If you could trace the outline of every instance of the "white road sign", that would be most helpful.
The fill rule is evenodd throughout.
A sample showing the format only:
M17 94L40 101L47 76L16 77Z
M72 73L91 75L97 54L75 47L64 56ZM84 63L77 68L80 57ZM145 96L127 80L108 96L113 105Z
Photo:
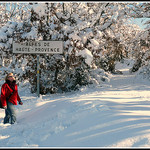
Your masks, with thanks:
M62 54L63 52L63 41L34 41L26 42L18 43L13 41L13 53L20 53L35 54Z

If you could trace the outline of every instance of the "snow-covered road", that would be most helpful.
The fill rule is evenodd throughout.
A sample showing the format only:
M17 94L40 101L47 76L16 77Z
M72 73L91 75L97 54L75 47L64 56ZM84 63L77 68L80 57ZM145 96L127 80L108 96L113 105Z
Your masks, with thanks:
M4 110L0 110L0 147L71 147L150 147L150 86L148 81L136 78L135 74L129 74L129 68L125 68L122 67L123 75L112 75L108 85L102 87L84 88L77 92L69 93L65 94L49 95L42 96L38 98L34 95L26 93L20 90L20 95L25 105L16 107L18 124L12 125L3 125Z

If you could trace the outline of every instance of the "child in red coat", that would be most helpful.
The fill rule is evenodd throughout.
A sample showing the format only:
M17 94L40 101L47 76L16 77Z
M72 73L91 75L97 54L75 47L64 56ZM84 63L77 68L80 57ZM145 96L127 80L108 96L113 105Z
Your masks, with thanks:
M5 124L10 122L8 121L12 121L10 123L13 124L16 122L16 115L14 105L17 105L17 100L21 106L22 104L23 106L23 103L20 98L18 94L18 89L15 78L14 79L13 73L9 73L6 77L5 80L6 82L2 85L1 92L1 101L2 105L5 110L5 114L4 123Z

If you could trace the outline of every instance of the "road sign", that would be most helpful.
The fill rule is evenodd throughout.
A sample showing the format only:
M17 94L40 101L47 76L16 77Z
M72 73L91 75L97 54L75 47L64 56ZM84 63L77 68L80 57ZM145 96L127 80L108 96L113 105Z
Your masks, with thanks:
M13 53L19 53L34 54L62 54L63 52L63 41L34 41L22 42L18 43L14 41L13 42Z

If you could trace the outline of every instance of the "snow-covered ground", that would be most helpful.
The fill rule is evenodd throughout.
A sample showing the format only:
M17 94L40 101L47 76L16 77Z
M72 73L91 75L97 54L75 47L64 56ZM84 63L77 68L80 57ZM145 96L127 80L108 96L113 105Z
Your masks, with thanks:
M136 74L130 74L129 71L132 65L122 64L117 64L117 68L123 72L123 75L111 75L110 82L105 85L97 87L83 88L79 91L65 94L47 95L43 95L38 98L34 95L29 93L28 89L19 89L19 93L24 105L22 106L18 105L16 106L17 118L17 123L13 125L3 124L4 110L0 109L0 147L51 147L49 148L56 147L97 147L150 147L150 82L136 76Z

